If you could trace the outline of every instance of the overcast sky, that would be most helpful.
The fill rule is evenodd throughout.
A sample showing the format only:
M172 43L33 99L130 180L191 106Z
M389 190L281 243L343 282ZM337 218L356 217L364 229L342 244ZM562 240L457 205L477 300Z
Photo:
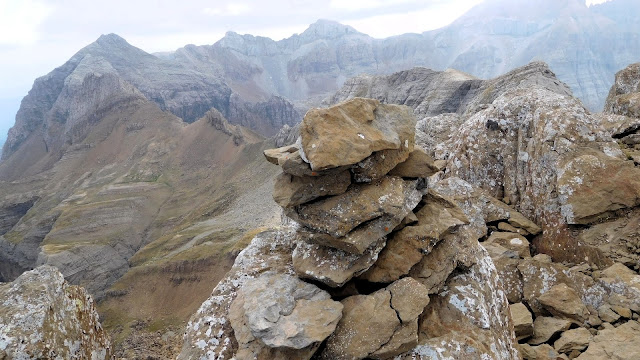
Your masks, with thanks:
M108 0L0 0L0 108L3 103L17 108L19 101L30 89L36 77L42 76L63 63L82 47L96 40L101 34L116 33L133 45L149 52L174 50L187 44L213 44L230 30L240 33L266 36L278 40L301 32L318 19L331 19L350 25L362 32L380 38L411 32L417 33L445 26L483 0L228 0ZM7 105L0 112L0 132L6 133L6 129L14 123L13 115L7 115ZM604 0L588 0L593 3Z

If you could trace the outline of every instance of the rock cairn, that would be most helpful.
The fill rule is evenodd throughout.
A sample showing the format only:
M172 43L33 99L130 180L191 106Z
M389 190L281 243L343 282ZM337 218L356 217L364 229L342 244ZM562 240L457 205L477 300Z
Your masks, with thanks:
M386 359L398 356L409 359L430 359L434 355L474 359L488 358L517 359L516 342L506 295L490 257L477 241L486 234L486 222L502 220L517 232L536 233L541 229L507 206L478 192L462 180L435 187L428 184L439 170L427 153L414 145L416 122L409 107L381 104L378 100L355 98L330 108L309 110L300 127L300 137L295 145L264 151L267 160L282 167L282 172L276 179L273 197L296 226L262 232L239 255L232 269L189 322L180 359L203 358L228 359ZM494 201L499 204L492 207L485 203Z

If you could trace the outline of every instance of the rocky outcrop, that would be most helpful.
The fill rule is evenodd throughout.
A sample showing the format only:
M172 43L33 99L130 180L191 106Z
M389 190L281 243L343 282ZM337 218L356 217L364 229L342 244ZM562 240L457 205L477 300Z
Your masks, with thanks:
M5 359L55 359L53 358L111 359L112 351L109 338L100 323L92 298L83 288L69 285L55 267L43 266L24 273L11 283L0 284L0 358Z
M605 105L604 112L636 118L640 118L640 63L630 65L615 75L615 81L609 92Z
M267 161L280 165L287 177L299 177L310 183L343 171L352 172L351 184L340 194L331 194L299 204L282 203L286 214L297 221L293 227L262 233L239 255L234 267L189 322L180 358L293 358L350 359L429 358L429 353L439 353L456 358L472 353L475 358L517 359L515 336L506 297L496 269L487 252L477 243L486 234L487 222L493 221L480 206L469 207L469 202L451 197L462 190L446 184L427 187L427 177L435 171L418 160L431 164L428 157L418 156L398 172L414 169L406 177L391 174L392 166L371 182L358 183L356 174L363 160L369 159L373 169L388 159L376 155L403 146L412 152L414 133L405 129L416 124L403 107L381 105L376 101L356 98L327 109L310 111L301 126L304 130L297 145L264 151ZM384 134L395 134L396 141L377 142L378 136L363 136L363 151L348 162L345 155L337 161L323 161L333 155L328 151L351 151L348 140L365 133L369 122L375 123L377 113L396 120L384 122ZM537 226L504 205L495 205L493 217L507 221L513 218L515 226L538 233ZM318 112L337 122L330 127L344 129L325 134L320 129L328 125L317 121ZM274 189L276 193L297 193L302 189L293 182L277 182L275 186L290 186L292 191ZM325 297L325 292L291 274L323 287L334 300ZM336 304L340 304L341 316L334 327L335 315ZM417 176L415 169L426 169L424 176ZM441 267L438 271L430 271L432 266ZM331 144L323 150L318 144ZM304 138L312 135L313 142Z

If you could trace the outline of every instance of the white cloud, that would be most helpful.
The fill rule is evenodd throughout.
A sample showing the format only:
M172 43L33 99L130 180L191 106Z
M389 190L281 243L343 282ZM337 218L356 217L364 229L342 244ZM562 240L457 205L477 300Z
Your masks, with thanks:
M236 16L244 14L250 11L252 9L249 5L241 3L230 3L223 7L213 8L206 8L202 11L207 15L228 16Z
M408 33L420 33L446 26L472 7L484 1L485 0L461 0L454 2L444 2L435 4L428 8L424 8L416 11L378 15L361 19L344 21L342 22L353 27L359 31L369 35L375 38L381 38Z
M586 4L589 6L599 4L610 1L612 0L586 0Z
M2 0L0 3L0 45L29 45L37 42L39 35L38 28L43 21L49 16L52 11L52 7L40 1L30 0Z
M384 7L401 5L402 4L416 1L408 0L347 0L331 0L329 6L332 8L341 10L354 11L366 9L374 9Z

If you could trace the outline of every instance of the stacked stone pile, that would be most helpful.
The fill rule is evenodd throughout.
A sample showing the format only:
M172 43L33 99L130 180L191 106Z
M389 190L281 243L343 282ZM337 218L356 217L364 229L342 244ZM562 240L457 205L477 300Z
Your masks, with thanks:
M502 221L508 229L527 235L541 231L537 226L504 204L488 196L472 198L473 188L462 180L433 184L439 170L425 150L414 146L415 120L408 107L382 104L375 100L356 98L330 108L309 110L300 128L300 137L295 145L264 151L267 160L282 167L283 172L276 180L273 197L288 217L295 221L295 226L260 233L238 257L230 273L218 285L187 326L183 350L179 358L254 359L387 359L391 357L429 359L435 354L463 359L517 359L516 340L509 312L507 297L491 259L478 240L486 236L489 222Z

